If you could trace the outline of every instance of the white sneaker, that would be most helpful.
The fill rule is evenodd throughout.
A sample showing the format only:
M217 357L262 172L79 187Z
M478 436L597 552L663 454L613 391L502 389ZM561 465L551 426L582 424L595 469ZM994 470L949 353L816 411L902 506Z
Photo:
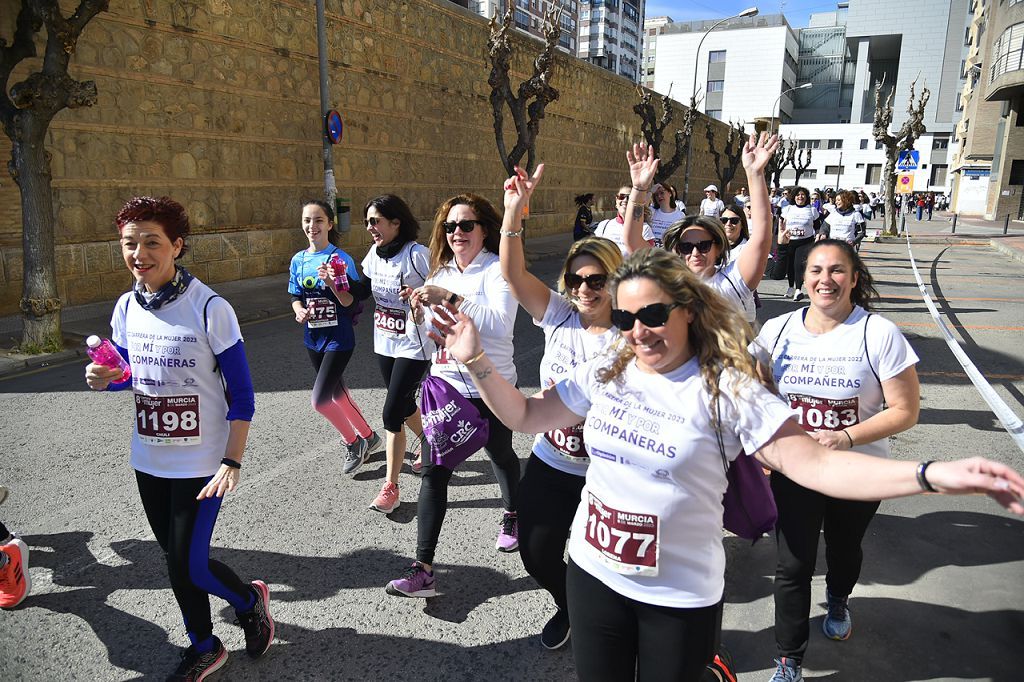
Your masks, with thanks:
M803 297L804 295L802 291L798 289L793 295L792 298L793 301L800 301Z
M786 298L790 298L794 295L795 291L794 287L790 286L787 290L785 294Z

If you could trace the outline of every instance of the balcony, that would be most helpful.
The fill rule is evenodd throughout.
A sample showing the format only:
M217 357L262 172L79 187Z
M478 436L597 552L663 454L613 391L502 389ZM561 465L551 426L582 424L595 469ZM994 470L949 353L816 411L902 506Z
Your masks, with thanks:
M986 93L986 101L1012 100L1024 92L1024 23L1019 23L1008 27L992 45L992 59L989 76L989 83Z

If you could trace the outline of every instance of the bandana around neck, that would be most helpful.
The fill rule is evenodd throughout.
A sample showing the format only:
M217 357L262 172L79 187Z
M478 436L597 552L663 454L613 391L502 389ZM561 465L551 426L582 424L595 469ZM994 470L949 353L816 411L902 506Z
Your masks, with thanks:
M136 282L134 289L135 299L144 310L156 310L178 298L187 288L194 277L185 268L175 265L176 272L173 278L156 292L150 295L141 283Z

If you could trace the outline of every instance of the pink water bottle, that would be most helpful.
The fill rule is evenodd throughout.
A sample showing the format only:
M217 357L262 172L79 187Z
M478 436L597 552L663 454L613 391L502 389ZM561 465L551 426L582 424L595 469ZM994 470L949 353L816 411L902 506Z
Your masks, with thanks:
M334 283L337 289L344 291L348 291L349 287L349 282L347 276L347 265L340 257L337 252L333 253L329 262L336 274L334 278Z
M86 340L88 356L96 363L105 366L122 370L123 374L121 378L116 381L120 382L126 381L131 378L131 372L130 367L109 339L99 337L95 335L91 335Z

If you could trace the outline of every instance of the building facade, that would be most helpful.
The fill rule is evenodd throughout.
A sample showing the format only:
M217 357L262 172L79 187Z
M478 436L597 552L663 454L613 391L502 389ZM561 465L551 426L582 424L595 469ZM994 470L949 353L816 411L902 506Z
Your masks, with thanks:
M663 31L665 26L672 23L672 18L667 16L660 16L645 20L644 25L643 50L642 55L640 81L643 86L653 90L654 86L655 63L657 52L657 38Z
M487 18L491 18L496 13L503 14L506 10L508 1L513 3L513 18L514 26L524 32L539 38L543 39L542 29L545 11L551 6L559 5L561 10L559 17L561 32L558 48L575 56L577 49L577 30L580 4L578 0L455 0L454 2Z
M580 0L579 27L577 46L577 56L593 64L639 83L641 53L645 6L645 0Z

